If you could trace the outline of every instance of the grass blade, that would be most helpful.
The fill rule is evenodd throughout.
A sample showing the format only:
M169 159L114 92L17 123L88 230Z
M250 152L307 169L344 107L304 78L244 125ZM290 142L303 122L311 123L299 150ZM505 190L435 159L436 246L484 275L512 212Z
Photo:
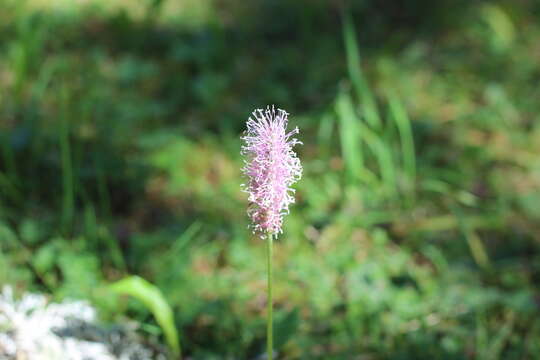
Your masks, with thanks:
M383 140L380 136L364 124L363 123L359 123L361 138L372 151L376 158L384 187L389 195L393 195L397 193L397 179L394 162L393 161L391 148Z
M346 172L349 179L354 181L360 179L361 175L365 168L364 165L364 158L361 143L359 136L357 123L359 123L359 119L356 117L352 101L349 95L345 93L343 93L338 96L335 107L339 122L339 131L341 143L341 149L345 164Z
M332 138L334 123L334 117L329 114L325 114L321 119L317 135L318 139L318 143L320 144L321 152L322 157L327 158L330 154L331 146L332 142Z
M372 93L362 73L358 47L351 15L346 11L343 18L343 32L348 68L349 75L356 91L362 106L363 114L366 118L366 122L375 129L381 129L382 122Z
M389 95L389 102L390 112L394 121L395 121L398 131L400 139L402 160L405 172L410 182L413 186L407 192L412 195L413 200L414 198L414 185L416 178L416 164L414 140L411 123L407 114L403 106L396 95Z
M489 256L487 252L481 239L476 232L474 227L468 217L462 214L460 210L456 208L453 211L458 221L458 226L466 240L471 252L471 254L475 262L481 269L486 270L491 266Z

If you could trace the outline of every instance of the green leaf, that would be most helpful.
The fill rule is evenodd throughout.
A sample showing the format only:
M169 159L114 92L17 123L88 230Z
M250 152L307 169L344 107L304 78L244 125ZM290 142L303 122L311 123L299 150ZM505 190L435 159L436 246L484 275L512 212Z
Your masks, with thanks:
M0 222L0 238L2 241L2 245L7 247L9 244L10 248L11 246L15 246L18 244L18 240L16 235L14 231L6 224L2 222Z
M174 321L173 313L170 307L166 301L161 291L157 287L140 277L136 276L130 276L111 285L110 287L115 293L131 296L142 302L154 316L157 322L163 331L167 342L174 354L179 357L181 353L180 344L178 338L178 333Z
M39 248L31 260L34 267L36 271L40 274L44 274L51 270L55 264L57 259L58 249L55 243L49 243Z
M26 219L22 221L19 230L21 239L28 244L34 244L38 242L41 236L40 230L38 225L36 221Z
M298 309L294 309L283 316L277 319L276 326L274 331L275 337L275 348L279 349L286 344L289 339L297 332L300 322L300 318Z

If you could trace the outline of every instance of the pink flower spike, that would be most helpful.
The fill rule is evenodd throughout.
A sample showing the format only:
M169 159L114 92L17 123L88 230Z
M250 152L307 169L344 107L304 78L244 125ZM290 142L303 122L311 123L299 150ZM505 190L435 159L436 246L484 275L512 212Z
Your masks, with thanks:
M241 153L245 157L243 171L248 180L248 184L241 187L249 194L248 199L250 203L248 210L248 215L251 219L254 233L258 233L263 237L268 234L277 234L282 232L283 216L289 212L289 205L295 202L294 195L295 190L290 187L302 177L302 166L293 148L296 144L303 144L292 136L299 133L298 127L287 133L288 113L283 110L268 106L266 110L260 109L255 110L247 122L247 130L242 138L246 144L242 146Z

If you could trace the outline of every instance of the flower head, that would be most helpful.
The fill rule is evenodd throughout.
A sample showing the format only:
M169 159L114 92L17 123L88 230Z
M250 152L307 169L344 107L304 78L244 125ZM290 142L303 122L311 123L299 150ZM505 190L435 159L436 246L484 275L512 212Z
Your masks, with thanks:
M299 133L298 127L287 133L288 113L283 110L268 106L266 110L260 109L255 110L247 122L247 130L242 138L245 143L242 147L241 154L245 156L245 165L242 170L244 174L248 179L248 183L242 185L244 189L249 195L248 199L250 203L248 214L252 221L253 231L263 236L267 234L276 234L282 232L283 216L289 212L289 205L295 201L294 196L295 190L290 187L302 177L302 166L293 148L297 144L302 143L292 136Z

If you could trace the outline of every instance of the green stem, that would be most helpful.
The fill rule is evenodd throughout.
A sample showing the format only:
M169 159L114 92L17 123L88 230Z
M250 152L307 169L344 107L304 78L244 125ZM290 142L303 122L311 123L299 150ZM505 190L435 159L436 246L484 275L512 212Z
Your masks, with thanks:
M272 292L272 281L273 277L272 270L272 255L273 235L268 233L267 250L267 285L268 289L267 300L267 350L268 360L273 360L273 315Z

